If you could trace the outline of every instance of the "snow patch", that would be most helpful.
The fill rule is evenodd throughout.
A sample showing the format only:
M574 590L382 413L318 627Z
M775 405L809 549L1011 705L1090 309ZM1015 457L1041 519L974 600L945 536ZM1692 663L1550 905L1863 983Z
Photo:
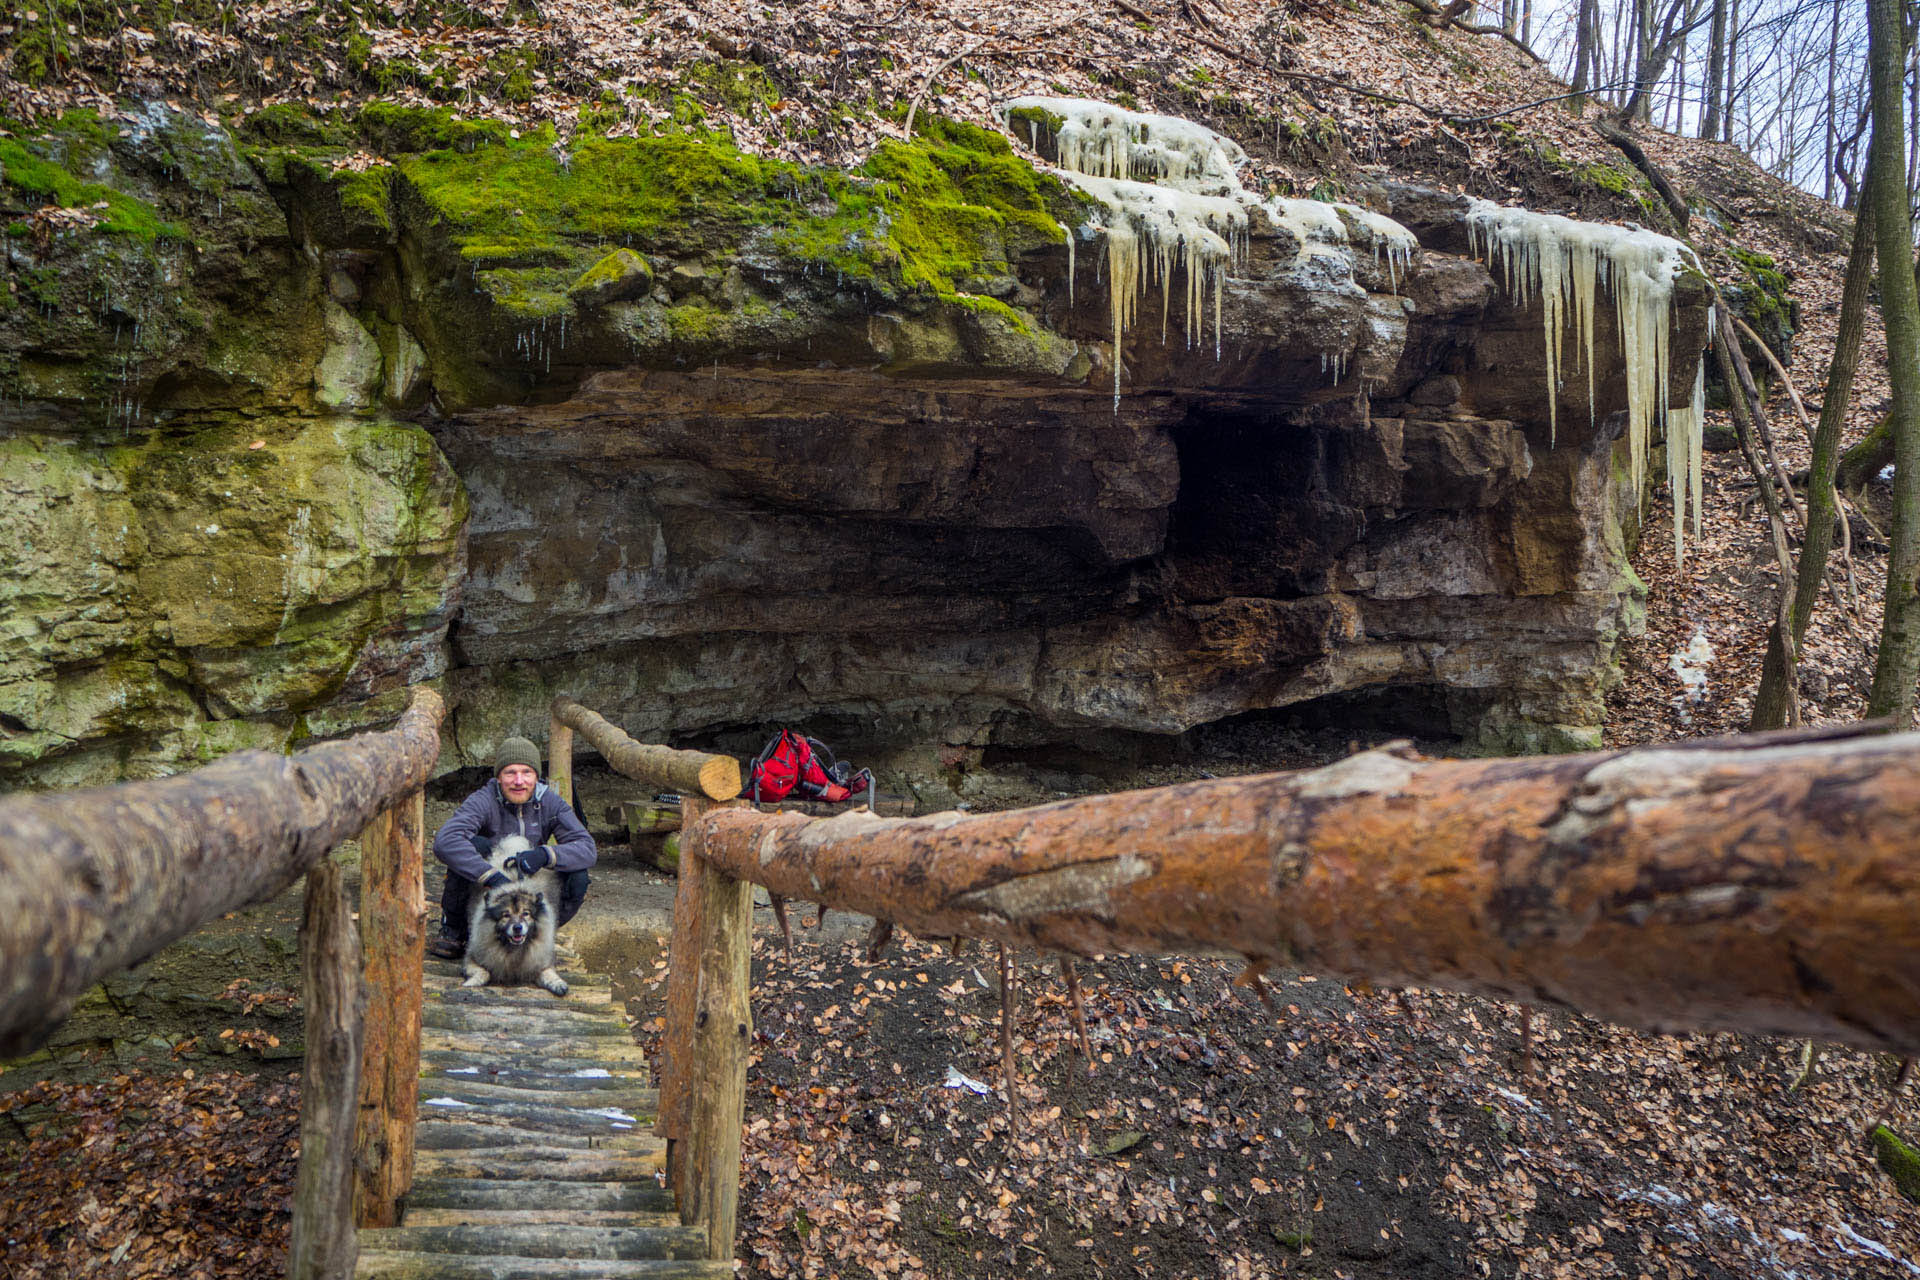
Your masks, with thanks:
M1682 694L1673 701L1683 723L1691 723L1691 707L1704 701L1708 691L1708 668L1718 655L1704 631L1697 629L1688 644L1670 656L1668 665L1682 684Z
M576 1078L611 1078L611 1074L608 1070L600 1068L585 1068L572 1071L569 1075Z
M991 1092L991 1087L960 1072L950 1064L942 1087L951 1088L961 1088L977 1095L985 1095Z
M472 1108L475 1104L470 1103L449 1097L440 1097L426 1100L423 1105L430 1106L454 1108Z
M1887 1262L1895 1263L1911 1274L1920 1275L1920 1266L1898 1256L1884 1244L1861 1235L1845 1222L1840 1222L1834 1244L1849 1255L1862 1252ZM1848 1240L1861 1247L1857 1250L1848 1246Z
M637 1118L617 1107L605 1107L607 1108L587 1109L586 1114L594 1115L618 1122L624 1122L630 1128Z
M476 1066L466 1066L447 1069L446 1074L479 1075L481 1070Z

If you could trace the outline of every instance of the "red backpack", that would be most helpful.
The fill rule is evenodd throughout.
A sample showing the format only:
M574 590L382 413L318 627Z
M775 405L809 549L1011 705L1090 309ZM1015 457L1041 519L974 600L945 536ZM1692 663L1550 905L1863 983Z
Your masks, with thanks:
M797 735L783 727L749 766L747 792L754 802L776 802L790 797L834 803L845 802L856 795L872 792L873 781L870 769L853 772L850 765L836 761L831 751L819 740Z

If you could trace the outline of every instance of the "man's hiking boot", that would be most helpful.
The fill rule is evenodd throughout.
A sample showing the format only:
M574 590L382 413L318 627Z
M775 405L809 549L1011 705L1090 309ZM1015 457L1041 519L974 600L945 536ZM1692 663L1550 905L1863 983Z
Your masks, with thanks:
M465 942L449 933L443 932L426 942L426 953L436 958L451 960L457 960L464 956L466 948Z

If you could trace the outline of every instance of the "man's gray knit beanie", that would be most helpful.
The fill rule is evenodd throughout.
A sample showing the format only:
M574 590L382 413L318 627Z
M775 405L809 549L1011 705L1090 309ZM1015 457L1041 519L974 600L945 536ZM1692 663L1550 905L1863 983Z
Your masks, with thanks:
M541 756L535 744L526 738L517 736L505 739L498 748L494 764L494 774L496 778L509 766L518 764L530 767L538 774L541 767Z

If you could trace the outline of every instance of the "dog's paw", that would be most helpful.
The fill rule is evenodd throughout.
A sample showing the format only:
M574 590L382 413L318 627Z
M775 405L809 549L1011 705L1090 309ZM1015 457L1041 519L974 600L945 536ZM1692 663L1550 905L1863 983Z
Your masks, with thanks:
M490 979L490 973L470 963L465 966L465 979L463 983L463 987L480 987L486 985Z
M557 997L563 997L569 992L569 986L558 974L554 969L546 969L539 975L539 982L542 987Z

